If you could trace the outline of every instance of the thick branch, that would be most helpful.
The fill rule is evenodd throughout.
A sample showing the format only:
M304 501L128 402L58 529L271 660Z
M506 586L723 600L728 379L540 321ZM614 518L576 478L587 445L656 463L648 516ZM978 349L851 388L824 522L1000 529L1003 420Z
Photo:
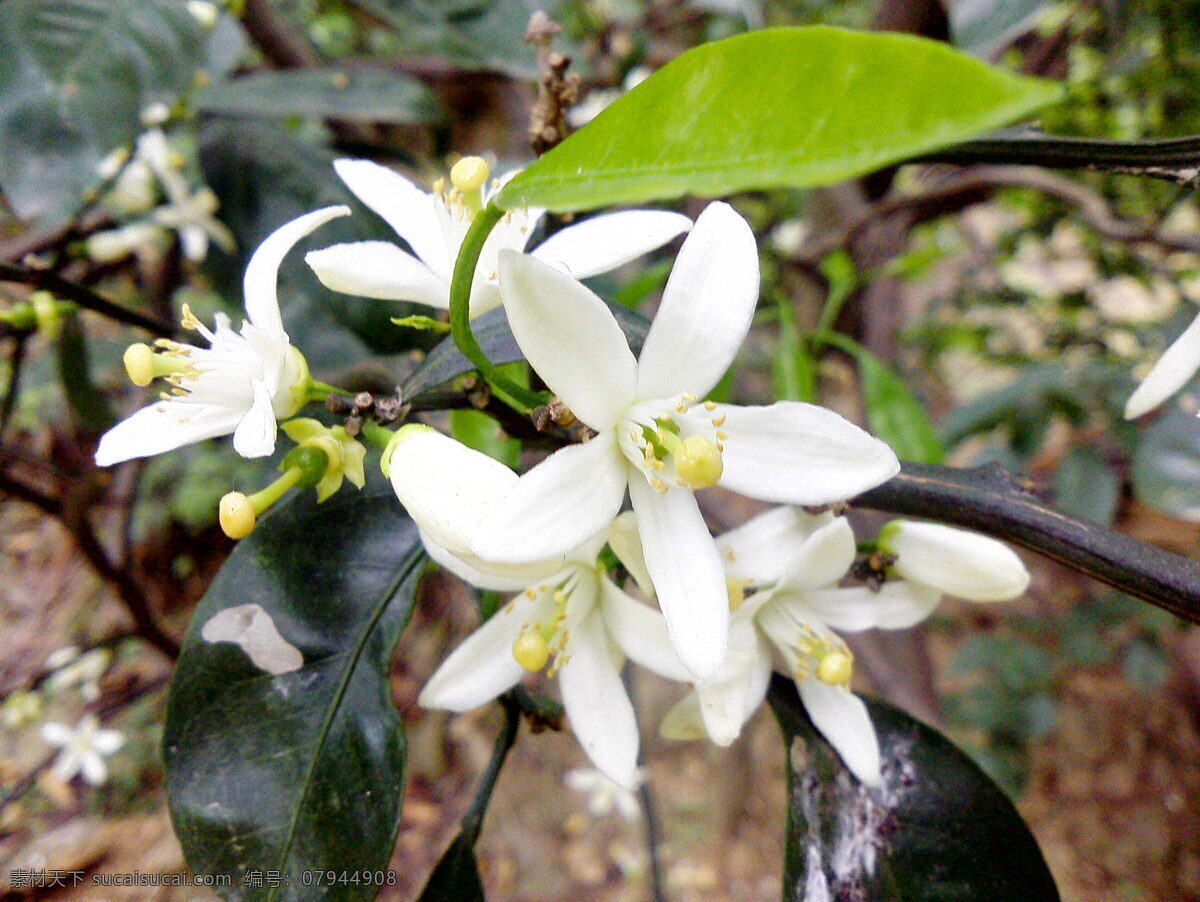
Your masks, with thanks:
M1142 141L1116 141L1056 136L1025 129L1015 129L1001 132L926 155L909 162L946 162L960 164L984 163L1033 165L1052 168L1079 169L1154 177L1193 187L1200 183L1200 135L1174 139Z
M963 469L905 462L901 473L885 484L853 499L856 505L911 516L926 517L991 534L1037 552L1122 591L1163 608L1184 619L1200 623L1200 563L1143 543L1125 534L1091 525L1060 513L1020 487L1000 465Z

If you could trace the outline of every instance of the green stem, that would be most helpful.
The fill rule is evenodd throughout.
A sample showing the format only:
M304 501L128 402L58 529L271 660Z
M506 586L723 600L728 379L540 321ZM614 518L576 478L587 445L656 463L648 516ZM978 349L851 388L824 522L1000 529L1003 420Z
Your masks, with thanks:
M337 387L315 380L310 379L307 389L307 397L308 401L324 401L331 394L343 395L348 397L353 395L353 393Z
M540 396L505 377L487 357L473 335L470 325L470 298L474 275L479 256L488 236L505 211L490 203L475 216L462 243L454 268L450 293L450 325L455 344L495 390L497 395L523 413L527 413L542 402Z
M370 420L364 420L361 429L361 436L373 445L385 450L395 434L392 430L387 429Z
M299 467L292 467L274 482L248 498L256 514L261 514L281 497L286 491L297 483L303 475L304 471Z

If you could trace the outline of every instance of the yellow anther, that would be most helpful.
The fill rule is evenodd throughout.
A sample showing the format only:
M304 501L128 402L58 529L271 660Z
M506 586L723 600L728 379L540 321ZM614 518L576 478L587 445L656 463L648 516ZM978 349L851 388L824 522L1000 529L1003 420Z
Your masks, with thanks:
M722 431L717 431L715 434L716 439L719 441L723 441L728 439L729 435Z
M696 395L692 393L685 393L680 396L683 400L689 403L694 403L699 399Z
M549 659L550 653L549 644L539 631L531 629L521 633L514 642L512 648L513 657L520 666L529 672L537 672L544 668Z
M726 422L727 416L725 415L721 415L713 418L710 421L713 426L718 428L722 426Z
M249 535L255 526L256 518L255 510L247 496L239 492L231 492L223 496L219 504L219 522L224 533L231 538L237 540Z
M443 177L439 177L432 183L432 193L439 196L443 194L446 184L446 179Z
M675 407L675 411L680 414L686 414L689 408L684 404L681 403Z
M657 477L652 477L650 483L653 489L660 494L665 494L669 488L665 482Z
M741 582L731 577L726 577L726 586L729 603L730 612L736 612L745 599L745 593L744 588Z
M717 405L714 401L705 401L703 404L704 409L710 412L716 409Z
M149 385L156 375L155 360L155 352L147 344L136 343L129 346L124 353L123 362L130 380L135 385L143 387Z
M723 463L720 450L714 442L704 436L690 436L681 442L673 457L676 472L691 488L705 488L716 484L723 472Z
M195 330L202 328L202 323L192 312L188 304L183 304L181 312L181 325L184 329Z
M821 659L817 668L817 676L819 680L831 685L847 685L851 678L853 670L853 663L851 658L848 654L840 652L830 652Z
M468 156L461 159L451 168L450 179L454 187L465 196L478 191L485 185L490 174L488 165L480 156Z

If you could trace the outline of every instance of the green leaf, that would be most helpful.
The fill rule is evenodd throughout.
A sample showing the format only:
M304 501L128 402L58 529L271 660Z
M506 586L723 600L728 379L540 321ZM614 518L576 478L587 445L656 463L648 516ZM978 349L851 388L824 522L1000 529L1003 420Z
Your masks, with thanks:
M511 180L496 198L501 209L536 206L562 211L677 197L689 193L712 198L750 189L831 184L948 145L1013 122L1062 97L1058 85L993 69L940 43L907 35L854 32L826 27L757 30L696 48L672 61Z
M435 390L443 388L451 381L476 369L457 348L452 338L447 337L433 349L401 385L401 396L405 402L424 408L427 400L432 403ZM502 365L520 361L524 359L508 326L505 311L501 306L471 321L472 330L478 343L492 363ZM639 353L650 322L640 315L619 305L609 303L609 308L620 326L635 355Z
M79 316L73 315L63 319L58 345L59 375L68 404L84 426L97 435L115 423L116 419L107 397L96 385L92 378L88 345Z
M1054 475L1054 495L1056 507L1064 513L1108 528L1114 522L1120 495L1120 478L1101 454L1088 446L1075 446L1068 451L1059 462Z
M1166 412L1147 429L1134 451L1132 467L1132 483L1135 496L1150 507L1182 520L1200 521L1200 419L1173 403ZM1194 390L1188 396L1194 400Z
M772 360L772 382L775 394L779 399L814 403L816 399L816 363L806 340L801 337L795 321L795 316L789 300L781 296L777 301L776 307L778 314L778 344Z
M383 0L357 0L356 5L391 27L396 52L403 55L422 54L436 55L461 68L495 70L520 79L532 79L537 73L533 48L523 40L532 13L540 9L552 14L560 3L529 0Z
M868 790L850 775L838 755L812 725L791 682L775 675L769 698L789 751L789 807L785 847L783 898L864 899L880 902L966 902L985 898L991 902L1053 902L1059 898L1049 871L1033 837L1009 800L967 757L940 734L897 709L877 701L865 700L880 741L883 765L883 786Z
M307 69L265 71L208 85L197 96L195 104L200 111L275 117L302 116L390 123L434 123L442 120L442 111L436 98L422 83L402 73L376 68L315 68Z
M938 464L944 459L944 450L922 405L908 389L902 380L877 357L852 340L838 333L819 333L814 337L855 357L859 372L868 427L873 434L889 444L900 459L923 463Z
M172 682L163 743L169 804L174 827L193 873L233 877L228 899L306 899L318 891L303 884L306 870L360 871L386 869L398 824L404 783L405 745L402 725L390 697L388 673L391 650L407 622L425 560L415 528L386 486L363 494L345 490L318 507L308 491L268 517L235 550L206 593L194 615ZM203 639L204 626L230 608L248 616L257 604L281 637L303 655L303 667L274 675L254 664L238 644ZM322 899L372 899L379 887L338 884L319 890ZM246 885L250 871L278 871L287 882L280 887ZM284 669L287 655L277 654L275 666Z
M439 861L420 896L417 902L443 902L450 899L456 902L485 902L486 898L482 884L475 854L473 838L464 833L460 833Z
M19 217L50 223L62 219L78 205L84 190L99 183L97 164L110 151L131 141L141 129L140 112L152 102L171 104L187 88L203 60L203 36L196 21L179 0L5 0L0 7L0 153L0 186Z

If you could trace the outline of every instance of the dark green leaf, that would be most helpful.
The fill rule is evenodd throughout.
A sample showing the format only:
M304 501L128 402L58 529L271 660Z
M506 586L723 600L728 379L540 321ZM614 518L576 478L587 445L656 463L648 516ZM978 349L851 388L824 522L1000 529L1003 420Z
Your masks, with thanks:
M1200 418L1172 403L1168 410L1146 430L1135 450L1133 458L1132 481L1135 496L1150 507L1183 520L1200 521Z
M665 66L510 181L496 200L503 209L540 205L560 212L688 195L714 197L749 189L830 184L954 143L1019 119L1062 96L1058 86L992 69L937 42L905 35L859 33L827 27L760 30L695 48Z
M789 810L785 845L784 898L868 900L874 902L1054 902L1060 898L1034 838L1008 799L965 755L935 731L893 707L869 699L866 703L880 740L883 765L883 786L867 789L850 775L834 750L812 726L792 683L775 675L769 698L789 751Z
M406 402L422 406L423 397L461 376L474 371L474 367L458 350L452 338L448 337L432 350L401 386L401 395ZM495 364L513 363L524 359L509 329L505 312L501 306L471 321L472 330L480 346L489 359ZM610 309L624 333L634 353L639 353L650 323L644 317L617 304L608 304Z
M1114 521L1120 494L1120 479L1102 455L1090 447L1077 446L1070 449L1059 463L1054 476L1054 489L1055 505L1066 514L1103 526L1111 526Z
M541 9L553 14L558 2L540 3L530 0L396 0L357 0L356 5L369 12L391 28L397 52L404 54L428 54L438 56L463 69L490 69L523 79L533 78L537 73L533 48L523 40L532 13Z
M78 316L67 316L63 322L58 344L59 358L59 374L66 399L81 423L97 435L117 421L107 397L96 385L91 376L90 358L86 337Z
M390 652L409 617L424 558L415 528L386 486L366 494L346 489L319 507L309 491L265 519L236 549L211 585L195 613L172 681L164 738L168 796L174 828L194 873L232 876L230 899L373 899L378 887L332 884L318 891L302 884L306 870L385 870L392 850L404 785L405 744L402 725L391 701L388 676ZM219 613L256 604L269 616L280 636L303 655L303 667L274 675L255 665L238 644L206 641L201 632ZM280 887L246 885L248 871L278 871L288 882Z
M273 117L302 116L393 123L429 123L441 120L440 106L431 92L419 81L401 73L378 68L321 68L291 70L263 71L242 77L208 85L196 97L196 106L201 111Z
M52 222L64 217L78 205L82 192L100 181L96 166L106 153L131 141L141 128L140 113L154 102L171 104L190 83L203 59L203 36L194 18L178 0L5 0L0 7L0 153L0 186L19 217Z
M449 899L458 902L485 902L486 898L480 877L471 837L460 833L438 863L417 902L444 902Z

